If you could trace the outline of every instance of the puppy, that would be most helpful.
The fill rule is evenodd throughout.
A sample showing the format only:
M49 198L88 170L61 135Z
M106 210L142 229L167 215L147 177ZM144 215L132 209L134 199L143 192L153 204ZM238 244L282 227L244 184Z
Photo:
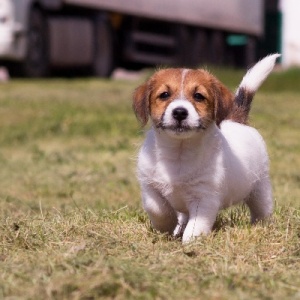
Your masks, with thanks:
M152 125L140 150L138 157L137 171L141 189L143 206L156 230L182 237L183 244L189 242L201 234L207 234L211 231L219 210L240 202L245 202L250 210L252 224L270 215L273 209L272 192L269 176L269 163L265 144L260 134L253 128L246 125L253 96L258 88L273 69L278 53L266 57L248 71L234 95L218 80L205 70L177 69L166 69L156 72L147 82L136 89L133 99L133 107L136 115L144 127L150 117Z

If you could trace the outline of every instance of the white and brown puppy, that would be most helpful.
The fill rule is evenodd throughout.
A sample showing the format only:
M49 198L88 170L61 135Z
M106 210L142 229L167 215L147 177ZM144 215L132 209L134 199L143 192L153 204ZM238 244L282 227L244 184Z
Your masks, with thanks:
M196 237L210 232L219 210L243 201L247 204L251 212L251 221L256 222L270 215L273 208L272 191L269 176L269 163L265 144L260 134L253 128L243 124L247 122L252 98L255 92L273 68L278 54L274 54L263 59L247 72L234 96L221 82L205 70L177 69L167 69L158 71L144 84L135 91L133 105L136 115L144 126L150 117L152 124L138 155L138 178L141 186L143 206L148 215L154 228L177 236L183 233L183 244Z

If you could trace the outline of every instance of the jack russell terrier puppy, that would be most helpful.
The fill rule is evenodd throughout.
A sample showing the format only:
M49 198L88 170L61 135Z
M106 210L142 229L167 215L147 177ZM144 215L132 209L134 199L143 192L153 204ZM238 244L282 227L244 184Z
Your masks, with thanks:
M247 126L249 112L252 99L256 91L272 70L279 54L274 54L264 58L247 72L234 96L219 80L203 69L196 70L188 69L164 69L157 72L145 83L136 89L133 99L133 107L136 115L144 127L150 117L152 124L138 155L138 178L141 188L143 206L156 230L182 237L183 244L189 242L201 234L207 234L211 231L219 210L240 202L246 203L250 210L252 224L270 215L273 209L272 190L269 177L269 162L265 144L262 137L254 128Z

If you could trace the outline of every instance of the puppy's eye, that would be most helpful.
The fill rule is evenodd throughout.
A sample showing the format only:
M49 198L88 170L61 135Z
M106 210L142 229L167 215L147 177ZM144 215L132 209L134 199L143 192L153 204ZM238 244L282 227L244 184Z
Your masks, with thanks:
M170 97L170 96L169 92L164 92L160 94L159 97L159 98L164 100Z
M201 93L198 92L194 94L194 97L195 101L200 102L206 99Z

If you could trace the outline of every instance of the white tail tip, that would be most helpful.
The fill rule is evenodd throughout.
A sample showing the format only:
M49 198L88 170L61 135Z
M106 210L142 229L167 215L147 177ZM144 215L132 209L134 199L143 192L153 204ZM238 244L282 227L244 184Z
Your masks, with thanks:
M276 59L282 55L280 54L272 54L267 56L255 64L246 74L243 78L239 88L244 88L248 90L250 92L255 93L260 86L267 77L270 74L274 67L276 62Z

